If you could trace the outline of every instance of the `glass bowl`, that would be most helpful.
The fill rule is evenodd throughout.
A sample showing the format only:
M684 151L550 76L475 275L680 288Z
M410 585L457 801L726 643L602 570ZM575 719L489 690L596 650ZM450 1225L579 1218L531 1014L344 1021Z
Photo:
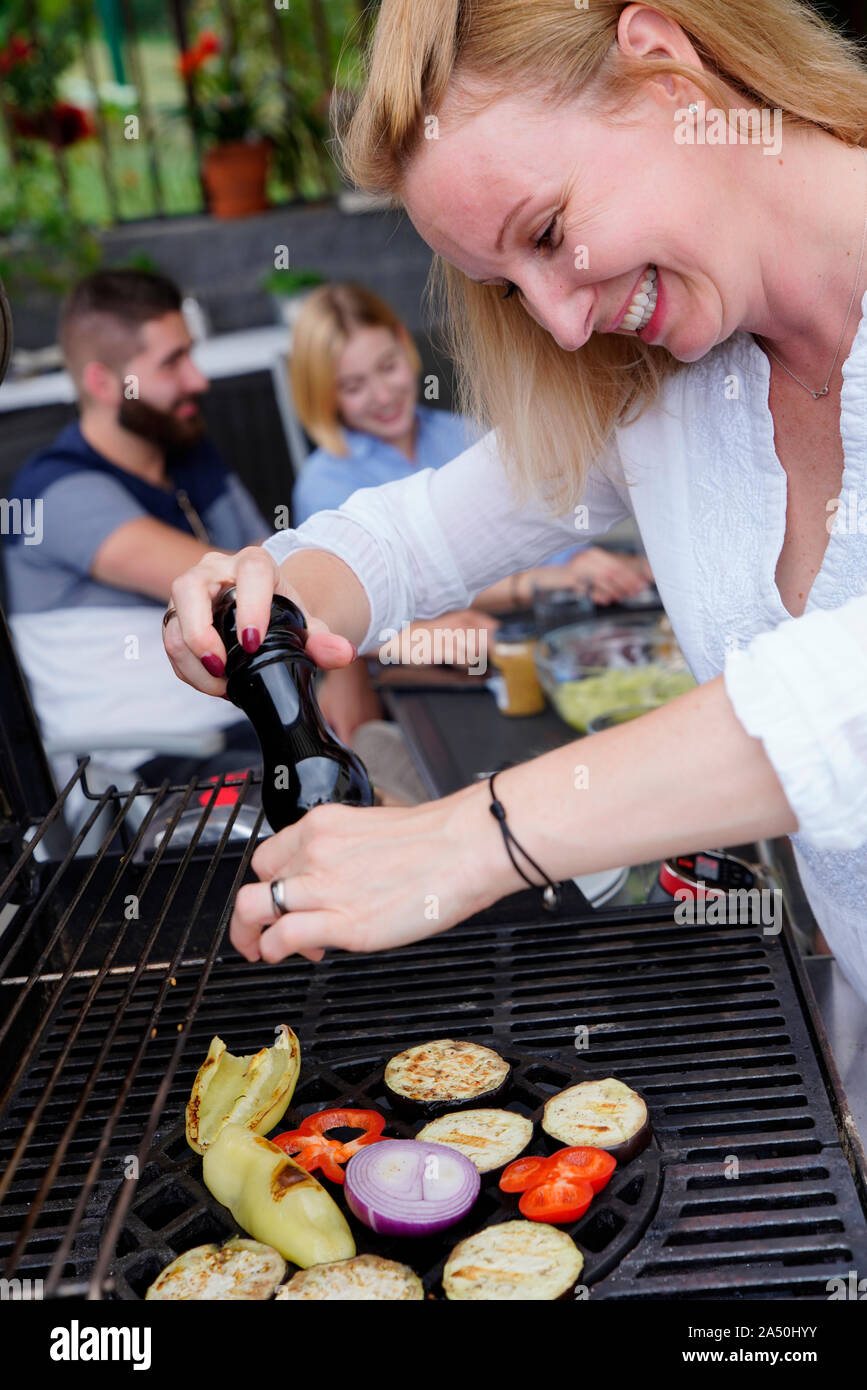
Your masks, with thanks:
M575 623L546 634L536 645L535 658L540 681L551 703L562 719L581 732L586 732L588 724L618 710L637 707L655 708L695 685L674 635L661 628L659 620L651 616L644 620L634 619Z

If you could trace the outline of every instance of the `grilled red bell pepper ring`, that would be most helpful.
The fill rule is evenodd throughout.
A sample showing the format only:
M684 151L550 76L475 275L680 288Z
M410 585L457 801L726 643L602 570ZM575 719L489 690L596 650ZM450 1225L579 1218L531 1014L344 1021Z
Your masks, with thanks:
M362 1147L381 1140L386 1118L372 1110L337 1109L319 1112L305 1118L297 1129L277 1136L273 1141L309 1173L319 1170L330 1180L342 1185L346 1180L342 1165ZM327 1138L327 1131L339 1128L359 1129L364 1132L357 1138L345 1143Z
M345 1152L347 1160L361 1148L382 1138L385 1125L385 1117L378 1112L371 1110L349 1109L336 1109L318 1112L305 1118L299 1128L301 1134L318 1135L325 1138L329 1130L341 1128L356 1129L363 1131L360 1137L339 1145ZM329 1143L338 1143L329 1139Z
M310 1174L319 1170L330 1180L342 1185L346 1178L342 1167L341 1146L334 1141L329 1141L314 1135L305 1135L297 1130L286 1132L272 1141L294 1159L297 1164Z

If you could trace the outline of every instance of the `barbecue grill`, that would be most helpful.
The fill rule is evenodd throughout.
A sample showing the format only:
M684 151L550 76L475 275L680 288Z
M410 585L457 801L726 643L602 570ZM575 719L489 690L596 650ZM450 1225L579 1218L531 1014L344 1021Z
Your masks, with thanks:
M787 921L776 937L752 925L679 926L669 905L568 910L555 917L539 910L538 894L521 892L432 940L366 957L330 952L321 963L250 964L238 959L225 936L232 899L246 877L263 816L239 842L232 831L255 786L252 773L243 778L227 817L223 781L93 791L86 759L57 795L5 629L0 621L0 677L7 720L0 739L0 1019L1 1270L14 1296L139 1299L163 1265L187 1248L232 1234L233 1218L203 1189L200 1161L184 1143L183 1114L194 1076L215 1033L237 1055L269 1044L276 1024L289 1022L302 1042L302 1074L283 1129L327 1104L389 1109L382 1086L384 1064L395 1051L435 1037L460 1037L491 1045L514 1064L508 1103L529 1116L572 1081L616 1075L646 1097L655 1129L652 1147L623 1169L572 1232L584 1254L589 1297L600 1299L827 1299L827 1280L867 1267L867 1168ZM351 1219L360 1246L410 1262L436 1298L445 1255L461 1235L516 1213L488 1178L476 1207L460 1226L433 1240L388 1245ZM93 809L73 840L63 834L63 807L78 788ZM105 829L94 853L75 853L93 824ZM388 1132L404 1138L419 1128L390 1116ZM158 843L149 834L167 806L172 814ZM173 832L192 815L196 823L173 843Z

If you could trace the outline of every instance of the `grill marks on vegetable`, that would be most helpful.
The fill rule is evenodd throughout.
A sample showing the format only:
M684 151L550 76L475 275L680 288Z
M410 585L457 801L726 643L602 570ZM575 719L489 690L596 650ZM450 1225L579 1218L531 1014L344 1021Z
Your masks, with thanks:
M269 1246L241 1237L233 1237L221 1247L214 1244L198 1246L182 1254L164 1269L147 1291L146 1300L212 1301L217 1300L262 1300L270 1298L285 1276L286 1262L278 1252Z
M497 1098L508 1084L510 1065L497 1053L491 1049L470 1041L445 1038L415 1046L391 1058L385 1069L386 1088L393 1101L400 1106L412 1106L432 1111Z
M312 1176L301 1169L293 1163L287 1161L284 1166L275 1169L271 1182L271 1196L278 1201L285 1195L288 1190L307 1184L311 1186L316 1185Z
M627 1162L650 1142L651 1128L646 1104L638 1094L619 1080L610 1077L599 1081L588 1081L576 1084L553 1097L545 1106L542 1123L545 1132L560 1143L569 1146L596 1146L605 1149L620 1162Z
M456 1149L472 1161L481 1173L492 1172L506 1165L526 1148L533 1136L533 1124L530 1119L514 1111L491 1108L445 1114L432 1120L417 1133L416 1139L429 1143L435 1143Z
M205 1152L203 1160L203 1182L218 1202L228 1208L238 1225L252 1237L273 1247L286 1259L304 1269L314 1264L353 1257L357 1250L345 1216L324 1187L266 1139L237 1124L227 1124Z
M534 1301L559 1299L570 1292L582 1272L585 1259L569 1235L553 1226L522 1221L513 1221L491 1226L460 1242L451 1253L444 1270L443 1284L447 1299L459 1301Z
M273 1046L248 1056L233 1056L219 1036L212 1039L207 1056L197 1073L186 1110L187 1142L201 1155L228 1123L241 1124L259 1134L264 1134L278 1123L290 1103L300 1073L300 1043L293 1030L285 1025L279 1025L277 1040Z
M420 1301L424 1299L423 1282L408 1265L367 1253L348 1260L319 1265L295 1274L289 1282L277 1291L276 1300L295 1301L325 1300L336 1301Z

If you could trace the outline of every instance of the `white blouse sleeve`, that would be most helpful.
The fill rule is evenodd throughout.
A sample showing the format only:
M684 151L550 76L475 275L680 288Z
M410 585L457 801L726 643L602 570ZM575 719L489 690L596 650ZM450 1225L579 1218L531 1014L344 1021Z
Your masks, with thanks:
M434 617L468 606L479 592L515 571L539 564L570 544L588 543L631 514L624 485L618 489L604 471L617 464L616 443L593 465L578 509L554 518L537 497L521 508L516 504L493 431L439 470L428 469L402 480L356 491L339 509L316 513L297 529L277 532L264 545L278 564L299 548L323 549L338 555L355 572L370 602L371 622L359 649L365 651L379 645L385 630L399 630L403 622Z
M756 637L746 649L731 653L725 667L725 687L738 717L750 735L761 740L799 823L799 834L820 849L849 851L867 843L867 598L865 594L849 601L836 610L813 611Z

